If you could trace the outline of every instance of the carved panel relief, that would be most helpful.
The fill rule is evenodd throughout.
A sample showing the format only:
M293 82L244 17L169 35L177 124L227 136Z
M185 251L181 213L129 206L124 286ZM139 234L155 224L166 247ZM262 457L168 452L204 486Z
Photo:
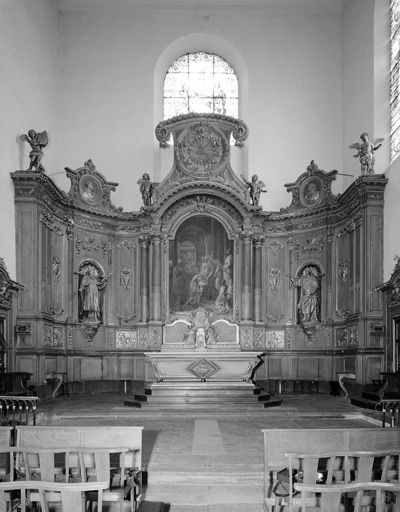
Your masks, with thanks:
M351 312L354 310L350 296L350 288L353 281L353 277L350 272L351 267L350 254L350 247L351 235L347 231L336 237L335 245L336 253L335 257L336 261L335 278L333 283L336 288L336 315L343 319Z
M133 240L125 240L118 241L115 245L115 263L117 287L116 286L114 305L114 314L120 323L129 324L136 319L136 298L137 294L136 277L135 268L136 270L136 247Z
M266 331L266 348L269 349L283 349L285 346L285 334L283 330L276 330L272 331Z
M285 290L283 285L284 281L283 277L285 274L285 265L286 261L284 245L279 240L272 240L266 244L266 259L267 265L266 280L266 306L267 310L265 314L265 319L269 325L271 323L276 323L284 317L284 312L283 307L285 294Z

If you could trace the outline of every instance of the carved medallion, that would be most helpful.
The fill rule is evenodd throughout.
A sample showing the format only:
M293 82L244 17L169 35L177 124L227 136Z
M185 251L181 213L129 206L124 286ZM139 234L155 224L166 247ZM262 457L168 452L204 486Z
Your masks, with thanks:
M301 201L304 206L314 206L318 204L321 200L322 196L321 192L322 188L321 186L321 182L318 178L312 177L304 181L300 190L300 197Z
M216 173L220 165L225 161L226 147L226 142L223 136L210 126L202 123L185 132L177 145L176 154L176 158L185 172L193 176L200 177L208 176Z
M101 185L99 181L95 176L85 174L80 177L79 183L79 192L81 197L84 202L90 205L96 205L100 202L101 198Z

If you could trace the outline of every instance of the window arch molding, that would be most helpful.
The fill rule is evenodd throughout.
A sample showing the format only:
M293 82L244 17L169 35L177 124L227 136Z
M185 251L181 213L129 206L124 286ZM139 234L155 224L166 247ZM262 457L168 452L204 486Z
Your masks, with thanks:
M246 119L247 115L248 83L248 75L246 63L241 55L233 45L221 37L212 34L204 33L197 33L184 36L176 40L166 47L159 57L154 70L153 97L154 127L163 119L163 104L164 82L165 76L172 63L184 54L200 51L216 54L224 59L233 66L238 80L239 92L239 118Z

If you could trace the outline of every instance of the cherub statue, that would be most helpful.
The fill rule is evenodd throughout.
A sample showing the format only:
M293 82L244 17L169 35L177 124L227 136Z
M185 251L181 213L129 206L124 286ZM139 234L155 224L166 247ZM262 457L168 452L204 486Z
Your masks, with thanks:
M155 189L154 185L155 184L150 181L150 177L148 173L143 173L142 178L137 181L137 184L141 185L140 186L140 191L142 195L143 204L146 206L151 206L152 202L152 197L154 189Z
M246 185L248 189L251 202L252 206L258 206L261 192L267 192L265 185L262 181L258 180L258 175L254 174L251 179L251 181L247 181L247 180L242 174L241 177Z
M22 134L20 137L21 140L29 143L31 147L31 150L29 154L30 162L29 166L28 171L36 170L38 172L43 172L44 168L41 164L41 160L43 156L43 148L47 146L48 142L48 135L46 131L38 133L34 130L30 129L27 134Z
M369 136L367 132L365 132L360 135L362 142L360 143L355 143L348 147L352 149L356 149L357 153L353 156L359 159L361 166L361 175L374 174L374 166L375 162L374 151L380 148L384 140L383 138L379 138L374 141L373 142L369 140Z

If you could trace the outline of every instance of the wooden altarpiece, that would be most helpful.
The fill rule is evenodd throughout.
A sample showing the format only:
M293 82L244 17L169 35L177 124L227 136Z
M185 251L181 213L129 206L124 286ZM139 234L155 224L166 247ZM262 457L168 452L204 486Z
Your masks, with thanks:
M259 179L237 177L230 164L230 138L240 147L245 143L248 128L241 121L221 115L188 114L159 123L155 132L161 147L167 146L172 135L175 156L171 171L159 185L144 179L145 205L137 212L125 212L113 205L109 196L118 184L107 181L90 159L76 170L65 168L72 184L68 194L59 189L44 172L14 171L17 236L17 278L25 287L19 298L16 322L15 370L33 373L32 382L41 383L48 372L65 373L70 383L101 381L103 389L112 389L119 380L149 380L171 376L168 360L183 352L185 358L171 372L181 379L249 378L258 354L265 362L257 369L257 378L335 380L338 372L356 372L358 383L368 383L385 368L383 338L377 334L383 320L381 295L375 288L382 280L384 175L359 176L342 195L334 196L330 187L338 171L324 172L313 160L295 182L285 186L292 195L291 205L278 212L265 211L258 203ZM268 182L268 173L277 169L262 172Z

